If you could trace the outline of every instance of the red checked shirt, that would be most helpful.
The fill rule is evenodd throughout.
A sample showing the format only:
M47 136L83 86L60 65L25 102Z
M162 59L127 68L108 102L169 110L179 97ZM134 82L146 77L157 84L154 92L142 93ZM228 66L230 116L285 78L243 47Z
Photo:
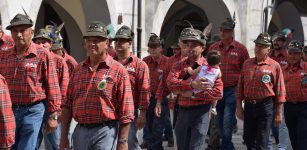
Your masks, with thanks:
M168 58L166 56L162 55L161 57L155 60L150 56L143 58L143 61L147 64L149 68L150 78L150 88L151 94L156 94L156 92L158 88L159 84L162 79L163 72L167 66L167 64Z
M105 61L99 63L99 65L95 71L90 66L90 58L88 57L84 62L80 63L73 73L70 79L68 93L68 97L67 101L62 106L72 111L73 118L78 122L88 124L95 123L99 123L110 120L119 120L120 123L128 123L134 120L134 109L132 92L128 73L124 67L119 63L112 58L111 56L107 55Z
M14 42L11 36L7 35L4 33L3 34L1 38L0 36L0 51L6 51L13 47L14 46Z
M233 40L229 47L229 49L225 49L222 42L221 41L217 42L210 46L209 50L219 50L222 56L220 68L222 73L222 80L225 88L226 87L236 86L241 72L244 61L248 59L249 55L247 50L245 46L234 40Z
M280 64L281 68L282 67L288 64L287 61L287 51L286 49L282 49L280 54L276 56L274 53L275 50L272 49L271 51L273 52L268 56Z
M0 149L5 148L11 147L14 143L15 135L15 126L16 128L15 122L14 113L13 115L11 100L9 90L5 79L1 74L0 77Z
M178 104L181 106L186 107L195 106L203 104L209 104L213 102L214 101L219 100L222 98L223 92L223 84L221 78L217 78L212 89L197 93L193 98L183 97L179 95L178 98ZM190 77L185 80L183 80L187 74L184 70L184 68L191 67L194 65L189 65L188 59L187 59L183 61L175 64L169 74L167 80L167 85L170 91L174 92L177 91L183 91L187 90L191 91L192 90L191 83L196 77L196 75ZM205 58L201 57L198 61L194 63L195 66L195 63L200 66L203 65L207 65L207 62Z
M134 103L137 108L141 110L147 110L148 106L149 106L150 96L149 70L147 64L143 61L131 53L130 56L126 62L122 63L122 64L126 69L128 72L132 90ZM113 59L118 60L117 56Z
M263 62L257 63L256 59L254 58L249 59L244 63L243 68L241 75L239 79L237 90L237 97L238 103L245 99L246 100L261 100L265 98L273 96L277 103L281 103L285 102L285 97L286 93L282 71L280 65L275 61L268 56Z
M56 68L57 76L58 76L59 86L61 90L62 100L62 102L66 101L67 96L67 92L69 80L69 76L68 67L65 61L62 57L57 55L53 53L52 52L53 58L53 60L55 64Z
M64 52L64 60L65 60L68 67L69 76L70 75L71 75L73 71L78 65L78 64L74 58L68 54L69 53Z
M60 91L58 79L53 58L50 52L38 45L32 42L26 53L22 56L17 56L15 47L7 52L2 52L0 59L0 73L5 77L8 84L13 105L24 104L29 104L47 99L48 109L50 113L61 110L61 91Z
M301 62L299 65L290 67L289 65L284 66L283 68L283 72L286 88L286 100L289 102L306 102L307 100L307 63L302 61Z

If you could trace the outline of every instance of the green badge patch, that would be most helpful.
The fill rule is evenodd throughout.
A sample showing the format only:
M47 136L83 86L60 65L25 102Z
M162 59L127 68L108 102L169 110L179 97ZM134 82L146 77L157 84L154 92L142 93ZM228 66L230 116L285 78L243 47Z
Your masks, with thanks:
M99 89L97 90L104 90L106 88L107 84L106 79L101 80L98 84L97 88Z
M267 75L263 75L262 78L262 82L265 83L269 83L271 81L271 77L270 76L266 74Z

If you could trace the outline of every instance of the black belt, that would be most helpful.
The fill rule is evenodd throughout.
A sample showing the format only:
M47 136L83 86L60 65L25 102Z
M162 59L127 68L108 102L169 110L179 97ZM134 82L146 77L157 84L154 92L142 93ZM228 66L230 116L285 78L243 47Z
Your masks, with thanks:
M265 97L267 98L259 99L245 99L245 102L252 104L258 104L266 102L273 99L273 97Z
M179 109L188 110L198 109L208 105L209 104L200 104L202 105L190 106L186 107L182 106L179 106Z
M224 86L223 91L226 91L236 87L238 85L234 85L232 86L225 87Z
M118 121L116 120L109 120L111 121L106 121L99 123L93 123L89 124L85 123L79 123L80 126L86 128L90 129L93 128L101 127L108 126L115 126L116 125Z
M12 108L26 108L31 107L44 101L45 100L40 100L42 101L37 101L33 103L27 104L14 104L13 103Z
M285 103L296 104L307 104L307 101L298 102L294 102L288 101Z

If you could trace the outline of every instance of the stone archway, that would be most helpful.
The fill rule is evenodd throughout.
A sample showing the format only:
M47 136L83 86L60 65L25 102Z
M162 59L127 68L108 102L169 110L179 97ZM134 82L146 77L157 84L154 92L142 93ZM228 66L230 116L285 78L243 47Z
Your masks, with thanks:
M269 26L268 31L269 32L271 33L282 30L282 29L287 28L294 29L295 31L293 34L293 39L295 39L303 41L304 39L304 34L303 27L301 19L301 16L299 12L293 3L289 2L290 1L286 1L278 5L273 14L272 19Z

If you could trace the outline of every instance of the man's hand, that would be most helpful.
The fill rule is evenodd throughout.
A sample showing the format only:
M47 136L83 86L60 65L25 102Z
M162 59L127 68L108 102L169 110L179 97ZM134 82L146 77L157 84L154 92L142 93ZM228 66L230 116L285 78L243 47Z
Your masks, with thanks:
M244 120L244 111L242 107L243 106L239 107L237 105L236 113L237 117L241 120Z
M206 80L208 79L202 78L192 81L191 86L192 88L200 90L211 89L211 87L208 81Z
M281 123L283 118L282 117L282 113L277 113L276 111L274 118L274 123L275 127L278 127Z
M49 133L54 133L58 125L58 120L54 119L53 116L57 115L57 112L55 112L51 114L48 119L47 123L45 124L45 128L48 134Z
M70 144L67 136L64 136L62 133L61 135L60 146L60 150L65 150L63 149L72 150L70 148Z
M144 128L146 121L146 110L140 110L140 113L137 119L136 125L138 130L142 129L143 128Z
M117 142L117 146L116 150L128 150L128 143L125 143Z
M154 110L156 116L159 117L160 117L162 112L162 108L160 107L162 107L160 102L157 102Z

